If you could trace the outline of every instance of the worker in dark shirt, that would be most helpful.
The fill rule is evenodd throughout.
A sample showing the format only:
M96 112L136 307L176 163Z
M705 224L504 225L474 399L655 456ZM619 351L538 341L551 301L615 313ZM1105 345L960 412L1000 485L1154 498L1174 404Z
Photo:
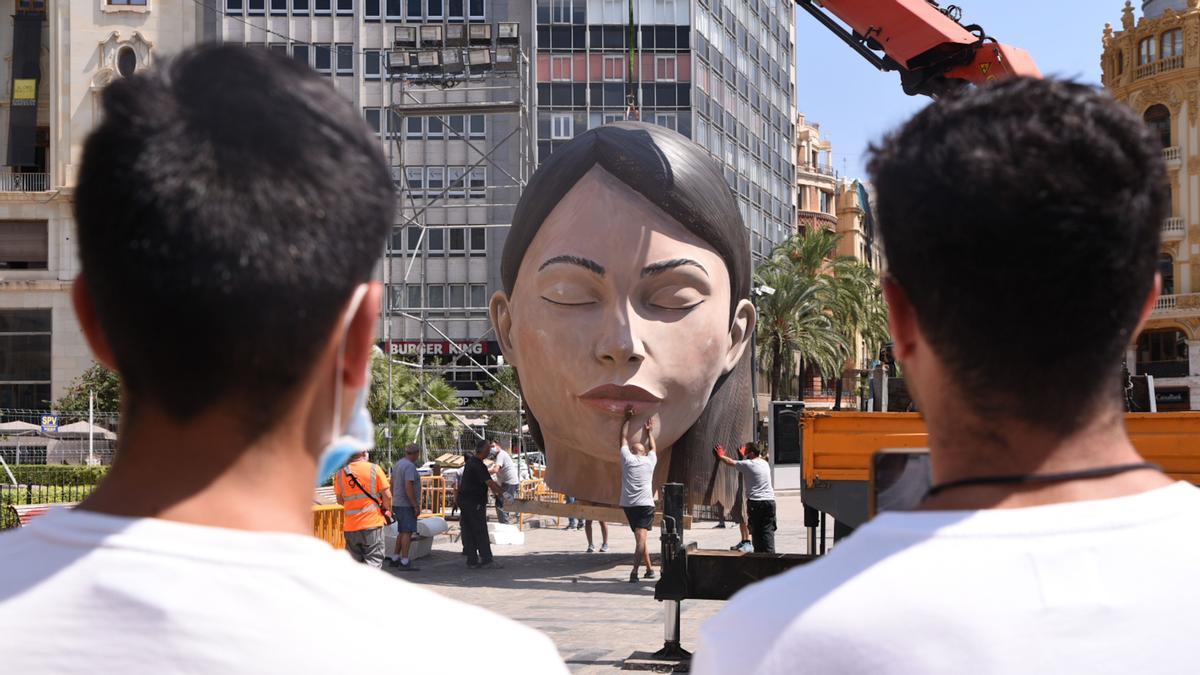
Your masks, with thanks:
M483 461L490 453L495 443L489 440L482 440L475 445L474 454L468 456L458 485L457 500L460 511L461 536L468 559L467 564L468 568L501 568L501 564L493 559L487 529L487 492L489 488L498 498L503 494L500 486L492 479L488 470Z

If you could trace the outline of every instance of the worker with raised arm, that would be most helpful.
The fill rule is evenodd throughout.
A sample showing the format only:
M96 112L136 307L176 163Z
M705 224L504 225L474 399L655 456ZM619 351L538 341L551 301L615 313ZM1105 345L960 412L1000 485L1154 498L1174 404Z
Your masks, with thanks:
M759 553L775 553L774 534L776 530L776 504L771 479L771 466L762 455L756 443L750 442L738 449L739 460L736 460L728 456L723 446L717 445L714 450L718 460L738 470L745 480L747 500L747 508L750 534L754 552Z
M638 566L644 562L646 570L643 577L652 580L655 576L646 544L648 533L652 527L654 516L653 476L657 462L656 446L652 433L652 423L648 419L643 426L643 442L634 442L631 447L628 441L630 424L633 413L632 408L627 408L620 432L620 445L622 476L622 489L620 501L635 537L635 547L633 567L628 580L632 583L638 582Z

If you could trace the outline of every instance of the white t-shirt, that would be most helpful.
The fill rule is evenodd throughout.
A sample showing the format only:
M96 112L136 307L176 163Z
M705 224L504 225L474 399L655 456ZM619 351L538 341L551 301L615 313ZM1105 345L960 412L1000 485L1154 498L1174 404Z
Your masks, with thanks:
M497 482L503 486L520 484L515 463L507 451L502 449L497 452L495 460L496 466L498 467L497 476Z
M649 452L645 455L637 455L631 452L628 445L622 445L621 450L622 478L622 492L619 504L621 507L640 506L654 506L653 487L653 476L657 461L657 452Z
M721 612L704 625L691 671L698 675L717 673L793 673L899 675L931 673L1007 674L1011 673L1166 674L1198 672L1195 648L1200 622L1200 536L1200 489L1179 483L1141 494L1118 498L1014 509L886 513L860 528L826 557L743 590Z
M261 673L442 672L448 667L461 672L567 673L554 645L543 634L479 608L455 601L359 564L315 538L294 534L253 532L57 509L15 532L0 535L0 642L5 645L1 668L8 673ZM406 630L395 622L400 608L421 622L408 628L422 633L392 659L379 660ZM468 631L472 650L459 649ZM496 656L516 653L520 660Z
M735 462L735 468L744 476L746 485L746 499L753 501L773 501L775 497L771 482L771 468L769 463L761 458L741 460Z

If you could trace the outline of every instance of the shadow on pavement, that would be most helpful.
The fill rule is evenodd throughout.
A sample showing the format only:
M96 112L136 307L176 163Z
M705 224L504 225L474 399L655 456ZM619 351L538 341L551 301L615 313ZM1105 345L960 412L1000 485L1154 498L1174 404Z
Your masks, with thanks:
M505 566L500 569L477 570L466 568L464 556L452 551L436 550L416 562L421 569L411 572L385 571L418 585L515 589L580 593L603 593L652 596L656 579L644 579L637 583L629 583L630 555L626 553L523 553L507 556L497 555L495 559ZM656 555L652 560L657 568Z

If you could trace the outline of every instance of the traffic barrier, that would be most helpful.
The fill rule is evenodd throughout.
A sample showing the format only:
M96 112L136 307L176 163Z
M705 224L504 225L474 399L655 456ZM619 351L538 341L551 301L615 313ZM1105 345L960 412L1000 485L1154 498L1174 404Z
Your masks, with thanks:
M439 517L444 518L446 514L447 497L448 491L444 476L421 476L421 511L418 515L419 518Z
M338 503L328 505L313 505L314 527L314 536L326 542L336 549L345 549L344 526L344 507Z

